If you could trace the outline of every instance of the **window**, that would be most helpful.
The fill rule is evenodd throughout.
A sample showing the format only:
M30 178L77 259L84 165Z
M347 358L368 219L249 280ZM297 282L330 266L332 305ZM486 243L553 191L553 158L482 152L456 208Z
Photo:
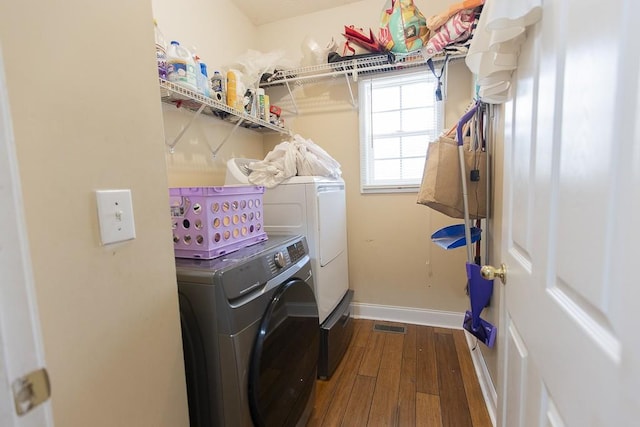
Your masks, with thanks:
M442 102L436 101L435 93L438 83L437 79L427 69L416 73L362 79L359 84L360 119L361 193L417 191L421 182L425 162L428 143L435 140L441 132L443 125Z

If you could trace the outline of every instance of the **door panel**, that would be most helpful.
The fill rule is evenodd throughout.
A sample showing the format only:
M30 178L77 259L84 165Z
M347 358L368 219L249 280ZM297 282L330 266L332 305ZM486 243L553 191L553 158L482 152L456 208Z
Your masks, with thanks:
M507 375L508 380L506 397L507 405L511 409L507 416L506 425L517 427L524 425L524 421L526 392L525 387L527 383L526 377L528 352L524 343L517 332L514 326L510 324L507 330L506 340L507 363L508 370Z
M545 404L544 421L543 425L547 427L564 427L565 425L551 397L546 394L544 396L546 397Z
M631 324L639 294L630 253L638 253L637 243L640 238L640 224L636 219L640 196L640 139L638 135L638 59L634 17L640 10L638 2L629 0L616 3L544 1L542 21L530 30L523 45L514 77L513 100L505 106L505 145L502 261L508 266L504 318L501 393L499 425L599 426L632 425L640 400L635 390L640 384L640 335ZM598 32L584 23L597 17Z

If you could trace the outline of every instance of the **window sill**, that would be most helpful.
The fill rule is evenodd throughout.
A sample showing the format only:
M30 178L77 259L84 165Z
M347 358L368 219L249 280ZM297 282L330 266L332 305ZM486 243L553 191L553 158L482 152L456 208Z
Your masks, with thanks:
M418 193L420 186L418 185L390 185L384 186L367 186L360 189L361 194L374 194L407 193Z

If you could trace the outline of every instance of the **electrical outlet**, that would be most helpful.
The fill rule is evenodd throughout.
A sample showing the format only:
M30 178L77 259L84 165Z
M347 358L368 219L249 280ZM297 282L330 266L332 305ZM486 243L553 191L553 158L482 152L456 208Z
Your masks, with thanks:
M101 240L103 245L134 239L135 237L135 229L132 204L131 190L126 189L122 190L96 190L96 196L99 222L100 228Z

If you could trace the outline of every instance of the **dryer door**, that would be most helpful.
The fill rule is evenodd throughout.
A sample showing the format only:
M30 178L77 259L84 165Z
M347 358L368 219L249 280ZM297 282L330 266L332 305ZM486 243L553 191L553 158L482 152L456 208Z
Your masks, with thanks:
M281 285L276 291L263 316L253 350L249 370L249 401L252 418L255 426L295 426L304 414L312 398L317 374L317 364L319 352L319 323L317 306L312 287L304 281L294 278Z
M346 203L344 186L335 186L319 189L317 195L318 221L319 257L320 265L323 267L328 264L339 255L347 248L346 213Z

